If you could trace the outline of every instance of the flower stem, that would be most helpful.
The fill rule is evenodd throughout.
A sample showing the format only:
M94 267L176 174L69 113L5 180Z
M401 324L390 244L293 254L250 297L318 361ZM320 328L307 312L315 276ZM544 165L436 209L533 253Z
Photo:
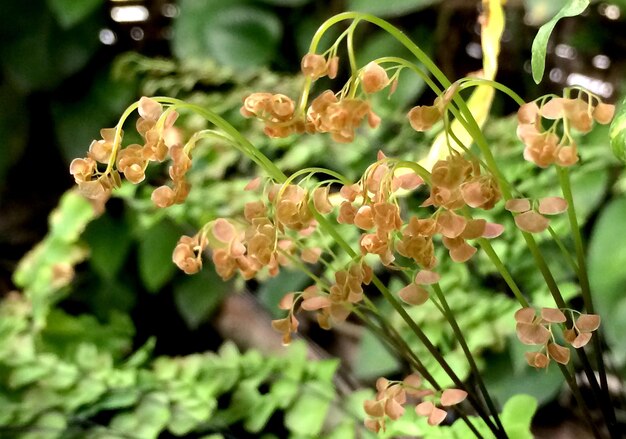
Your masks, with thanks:
M467 359L475 379L482 394L486 404L492 415L496 424L500 430L504 431L504 428L498 415L498 412L488 392L479 370L472 354L467 344L464 336L448 304L444 294L439 284L435 283L432 287L444 311L444 315L451 327Z

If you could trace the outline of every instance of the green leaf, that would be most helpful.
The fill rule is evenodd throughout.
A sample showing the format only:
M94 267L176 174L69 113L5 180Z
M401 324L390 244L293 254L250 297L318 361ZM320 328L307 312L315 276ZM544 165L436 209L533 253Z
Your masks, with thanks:
M589 245L588 266L590 284L597 310L602 316L602 327L611 343L613 353L622 360L626 359L626 345L620 342L626 329L626 321L622 316L626 306L626 297L623 290L626 285L626 272L623 268L626 264L626 237L623 226L626 215L626 198L622 197L612 201L603 210L593 229Z
M517 394L506 401L502 410L501 420L506 431L511 439L532 439L533 436L530 430L532 419L537 409L538 405L537 400L532 396L524 394Z
M103 70L94 78L88 91L77 100L74 96L72 100L59 100L52 103L52 115L61 151L68 163L74 158L84 156L92 140L99 137L100 129L113 126L117 123L117 119L124 109L133 98L135 94L135 87L132 82L111 80L109 70ZM90 117L85 117L86 113Z
M548 41L551 34L558 21L562 18L567 17L572 17L581 14L589 4L589 0L570 0L554 17L540 28L532 44L532 55L531 62L533 79L538 84L542 79L545 69L545 61Z
M174 24L175 36L173 42L173 50L178 58L197 58L210 57L225 65L243 68L265 65L275 57L282 32L282 25L277 16L271 12L253 5L240 1L223 2L219 0L197 1L188 0L180 2L180 13Z
M212 267L206 267L195 275L185 277L174 285L174 300L179 312L184 319L189 329L195 329L209 317L233 287L232 283L222 281L217 275Z
M130 230L124 219L116 218L109 214L105 214L96 220L90 223L85 231L84 236L91 250L90 257L90 263L94 270L103 277L110 280L116 276L125 261L129 251L131 243Z
M164 220L144 231L139 241L138 255L139 261L139 273L142 281L147 290L151 292L156 292L168 282L173 276L177 269L175 265L172 261L172 253L181 234L180 229L172 223L166 220Z
M610 127L609 134L612 151L615 156L624 163L626 163L626 97L617 105L616 113Z
M67 28L71 27L81 21L100 6L103 4L103 0L82 0L78 1L74 0L47 0L48 5L51 10L62 27Z
M321 430L329 408L332 396L329 398L323 388L318 388L317 383L311 382L302 387L302 392L294 404L294 405L287 409L285 417L285 425L293 434L311 437L317 437Z
M368 13L382 17L394 17L424 9L440 2L442 0L388 0L384 1L378 0L349 0L347 10L363 12Z
M392 356L383 344L381 340L370 331L366 331L361 338L358 349L354 369L355 376L362 379L370 379L390 374L397 371L399 367L399 361L393 356Z

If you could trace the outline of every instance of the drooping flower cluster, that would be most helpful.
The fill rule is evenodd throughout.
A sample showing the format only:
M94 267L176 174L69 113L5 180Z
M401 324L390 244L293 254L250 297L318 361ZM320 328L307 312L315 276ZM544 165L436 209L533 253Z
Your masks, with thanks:
M364 409L369 418L365 420L365 427L374 432L385 431L387 419L398 420L405 412L405 405L409 398L418 399L429 398L420 402L415 406L415 410L418 415L427 417L429 425L440 425L445 419L448 413L436 404L446 407L455 405L463 401L467 396L467 392L459 389L448 389L438 392L425 388L421 377L416 374L408 375L403 381L391 381L381 377L376 382L377 395L374 400L365 400Z
M561 310L553 308L542 308L539 314L534 308L527 307L518 310L515 314L517 336L522 343L529 345L538 345L542 348L538 351L526 352L525 356L528 364L536 368L547 368L551 359L561 364L568 364L570 357L570 351L567 347L559 345L555 340L552 327L554 325L564 324L567 320L566 316ZM581 314L573 324L572 328L564 329L563 333L564 339L575 348L579 348L587 344L591 338L592 334L600 325L600 316L593 314Z
M246 97L240 112L246 118L254 117L264 122L266 134L271 137L286 137L295 133L329 133L335 142L348 143L354 140L356 130L365 119L372 129L379 125L380 119L372 110L367 98L354 97L354 93L341 92L337 94L330 90L325 90L312 100L308 108L297 108L293 100L283 94L254 93ZM325 76L332 78L336 77L339 59L335 56L328 58L318 54L308 54L303 57L301 65L302 73L313 81ZM367 95L383 90L391 83L385 69L372 61L360 70L359 77L362 91Z
M145 180L145 170L149 162L163 162L169 154L174 163L169 173L175 184L175 189L168 192L166 187L157 189L157 195L152 197L156 204L162 207L184 200L189 189L184 179L184 173L190 168L190 160L182 150L180 133L173 126L178 114L174 111L164 112L161 104L151 98L143 97L138 102L138 112L140 116L137 122L137 130L144 140L143 145L134 144L121 148L123 133L122 129L110 128L101 130L102 139L93 141L89 148L87 157L74 159L70 165L70 172L74 177L80 191L87 197L95 201L97 206L102 207L110 195L112 189L121 185L120 172L130 182L136 184ZM98 171L98 163L107 165L107 169L103 172Z
M582 133L590 132L594 121L601 124L608 124L613 117L615 109L614 105L602 103L596 96L582 90L578 90L580 95L576 98L568 98L554 97L548 100L544 98L522 105L518 111L518 124L517 134L525 145L524 158L543 168L553 164L561 166L570 166L578 162L578 155L577 146L570 133L570 126ZM542 118L555 122L545 131L542 125ZM563 131L562 136L557 135L558 122L562 123Z

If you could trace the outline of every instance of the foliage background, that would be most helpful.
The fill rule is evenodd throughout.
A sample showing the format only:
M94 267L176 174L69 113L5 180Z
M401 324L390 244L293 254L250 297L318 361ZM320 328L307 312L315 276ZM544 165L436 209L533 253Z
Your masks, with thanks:
M285 170L295 170L304 164L336 167L350 177L356 177L384 144L385 153L417 160L427 151L429 136L419 137L408 128L401 110L432 99L419 81L407 78L392 100L381 99L375 105L384 120L382 129L363 134L352 146L334 145L322 138L269 142L258 134L258 126L238 118L240 97L255 89L296 90L299 62L316 27L332 13L355 9L380 15L395 22L426 49L449 77L456 78L480 68L480 59L471 56L476 31L477 4L465 1L401 0L386 3L370 0L326 2L307 0L221 1L131 2L148 6L152 19L140 26L145 35L139 42L131 39L132 26L112 22L109 12L116 3L103 1L33 0L26 14L22 5L10 1L0 19L2 82L0 86L0 138L5 139L0 160L0 290L7 298L8 313L23 323L31 316L18 306L40 311L40 327L27 326L3 338L5 347L24 336L32 337L33 351L27 363L2 364L3 388L11 401L37 397L42 388L73 389L79 359L103 354L113 376L125 368L158 381L159 366L152 367L151 357L186 355L217 349L229 334L241 344L255 345L243 335L238 337L232 327L250 315L232 315L222 301L231 291L252 290L254 312L271 312L282 293L302 285L305 279L294 272L260 286L218 282L210 267L195 277L182 276L171 263L171 250L180 234L194 229L214 215L238 209L237 203L225 203L237 195L252 172L251 165L218 145L201 153L202 168L194 170L195 187L188 208L155 213L143 192L124 188L102 217L76 225L68 244L77 251L67 263L76 266L76 277L70 288L34 290L27 305L11 305L9 291L47 280L41 272L15 273L17 262L48 231L47 215L72 183L66 168L72 158L82 155L101 127L112 126L123 109L141 94L173 94L219 109ZM620 229L626 209L621 166L608 155L605 132L595 132L585 140L584 161L574 189L586 220L591 278L610 336L616 341L624 329L626 302L621 296L626 280L621 268L626 260L626 244ZM505 289L479 263L470 267L449 267L455 278L449 286L464 326L471 329L470 345L481 355L500 403L519 390L519 382L543 403L553 402L561 383L554 373L539 377L512 359L522 357L507 340L511 323L501 318L514 307L506 294L492 295ZM608 20L595 3L585 17L563 21L555 33L552 48L561 41L577 48L575 60L551 55L547 69L588 73L612 84L618 97L624 72L624 36L616 30L624 20ZM530 99L563 86L548 80L535 88L525 67L536 26L556 12L559 2L528 0L509 3L501 69L498 79ZM332 337L312 329L307 334L331 356L342 352L349 388L383 374L400 373L403 366L385 352L375 338L355 325ZM530 180L531 167L519 164L519 149L511 119L495 119L486 129L508 170L528 191L550 189L553 175ZM65 404L64 409L80 415L72 428L86 428L85 420L104 426L115 417L96 414L134 406L140 412L139 393L117 406L92 389L84 392L92 400ZM366 29L358 38L360 62L398 50L386 36ZM502 250L530 289L540 298L543 290L537 277L528 274L519 242L502 242ZM448 343L437 319L430 321L428 309L419 309L413 314L444 347ZM55 424L54 412L34 411L18 425L27 426L40 421ZM107 47L98 40L98 31L107 27L117 33L117 44ZM613 63L609 70L594 69L590 60L597 54L607 54ZM52 247L40 263L48 270L66 249ZM226 426L251 432L250 421L232 414ZM322 363L327 387L321 390L334 399L330 376L336 362ZM140 394L159 405L161 389L154 382ZM494 102L495 113L507 117L514 109L505 99ZM626 359L626 347L616 345L616 364L621 367ZM290 421L268 413L270 430ZM69 377L61 384L44 380L51 373ZM298 375L298 384L318 375L314 365L310 375ZM255 363L227 346L225 354ZM200 128L203 122L190 118L184 122L189 128ZM470 302L464 293L470 289L477 294ZM163 357L162 364L176 364L178 360ZM229 402L219 401L216 406L227 411ZM448 359L459 353L448 346ZM138 349L144 360L129 355ZM234 398L235 387L223 390ZM356 411L345 418L353 423ZM158 182L158 171L150 179Z

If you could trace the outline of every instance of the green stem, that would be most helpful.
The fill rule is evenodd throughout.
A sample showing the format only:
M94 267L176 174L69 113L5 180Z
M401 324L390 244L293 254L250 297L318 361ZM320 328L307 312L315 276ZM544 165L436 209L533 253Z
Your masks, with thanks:
M478 241L479 245L489 258L501 275L509 287L520 304L524 307L529 307L530 305L526 299L510 273L493 248L490 242L484 238L480 238Z
M376 309L372 302L368 300L368 307L379 322L378 326L373 322L363 313L356 309L354 311L357 316L377 335L379 339L384 340L394 349L402 354L407 361L420 373L425 380L429 382L436 391L442 391L443 389L429 372L419 358L410 348L406 342L394 328L386 323ZM477 438L484 438L472 423L463 409L458 404L454 408L465 423Z
M579 406L583 410L584 414L583 418L593 433L594 437L598 439L602 439L602 436L599 431L593 420L590 412L585 400L582 396L574 378L566 366L558 363L560 369L568 384L576 401Z
M456 338L460 345L465 355L488 408L491 412L494 419L499 429L504 431L504 428L498 415L498 412L488 392L479 369L467 344L464 336L448 304L444 294L439 284L435 282L432 287L438 299L442 306L444 312L444 316L452 328Z
M466 387L455 372L451 368L435 346L430 341L424 333L409 315L401 304L381 281L378 277L374 276L372 282L379 290L383 296L394 308L409 327L452 380L457 388L461 389L465 389ZM487 424L497 438L506 437L505 433L497 428L493 423L481 403L476 397L473 392L468 392L468 399L478 414Z

